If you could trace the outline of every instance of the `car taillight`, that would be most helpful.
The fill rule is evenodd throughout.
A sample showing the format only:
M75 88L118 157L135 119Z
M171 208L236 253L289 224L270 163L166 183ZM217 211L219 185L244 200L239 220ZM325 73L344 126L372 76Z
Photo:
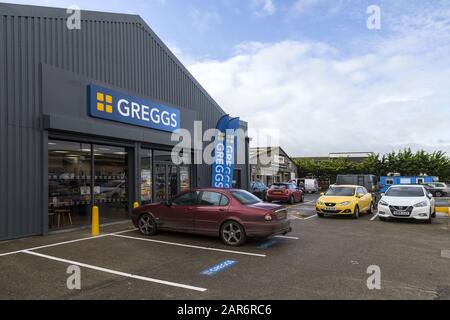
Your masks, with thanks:
M272 214L268 213L270 214L266 214L265 216L265 220L267 221L271 221L273 219Z
M289 190L287 189L285 189L284 192L286 195L289 194Z

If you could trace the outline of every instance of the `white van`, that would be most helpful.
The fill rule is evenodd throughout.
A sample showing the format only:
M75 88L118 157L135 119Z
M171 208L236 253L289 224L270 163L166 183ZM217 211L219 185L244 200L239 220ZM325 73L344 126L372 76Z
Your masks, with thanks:
M319 187L317 179L311 179L299 178L301 179L297 179L297 185L300 186L301 186L302 183L304 187L306 192L309 193L315 193L319 191Z

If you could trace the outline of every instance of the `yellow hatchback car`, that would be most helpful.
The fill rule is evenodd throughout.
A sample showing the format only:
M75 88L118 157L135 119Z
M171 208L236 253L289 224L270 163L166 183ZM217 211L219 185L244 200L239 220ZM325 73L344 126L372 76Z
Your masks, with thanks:
M358 219L361 213L365 213L372 214L374 209L374 200L372 196L365 187L354 185L332 185L326 192L321 194L321 196L316 203L316 210L318 217L322 218L326 215L351 215L353 218Z

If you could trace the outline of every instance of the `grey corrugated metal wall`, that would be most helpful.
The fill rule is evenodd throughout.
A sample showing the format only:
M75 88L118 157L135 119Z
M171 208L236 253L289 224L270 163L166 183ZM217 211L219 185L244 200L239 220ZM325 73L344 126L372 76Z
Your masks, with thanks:
M43 178L43 144L40 65L44 63L102 82L168 103L181 106L196 111L205 128L214 127L218 119L224 112L205 91L139 16L81 11L81 30L68 30L66 23L68 15L61 9L4 4L0 4L0 165L0 239L43 233L43 196L42 184ZM210 166L198 166L199 185L209 184ZM243 175L242 180L246 182L246 171L242 169Z

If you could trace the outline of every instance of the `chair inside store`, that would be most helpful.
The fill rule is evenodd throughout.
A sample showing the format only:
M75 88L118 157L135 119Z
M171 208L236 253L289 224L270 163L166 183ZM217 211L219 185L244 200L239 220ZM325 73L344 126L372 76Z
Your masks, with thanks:
M73 224L71 212L71 208L73 204L71 200L63 201L59 201L57 197L53 197L51 201L49 201L49 228L57 227L58 228L68 225L72 226Z

